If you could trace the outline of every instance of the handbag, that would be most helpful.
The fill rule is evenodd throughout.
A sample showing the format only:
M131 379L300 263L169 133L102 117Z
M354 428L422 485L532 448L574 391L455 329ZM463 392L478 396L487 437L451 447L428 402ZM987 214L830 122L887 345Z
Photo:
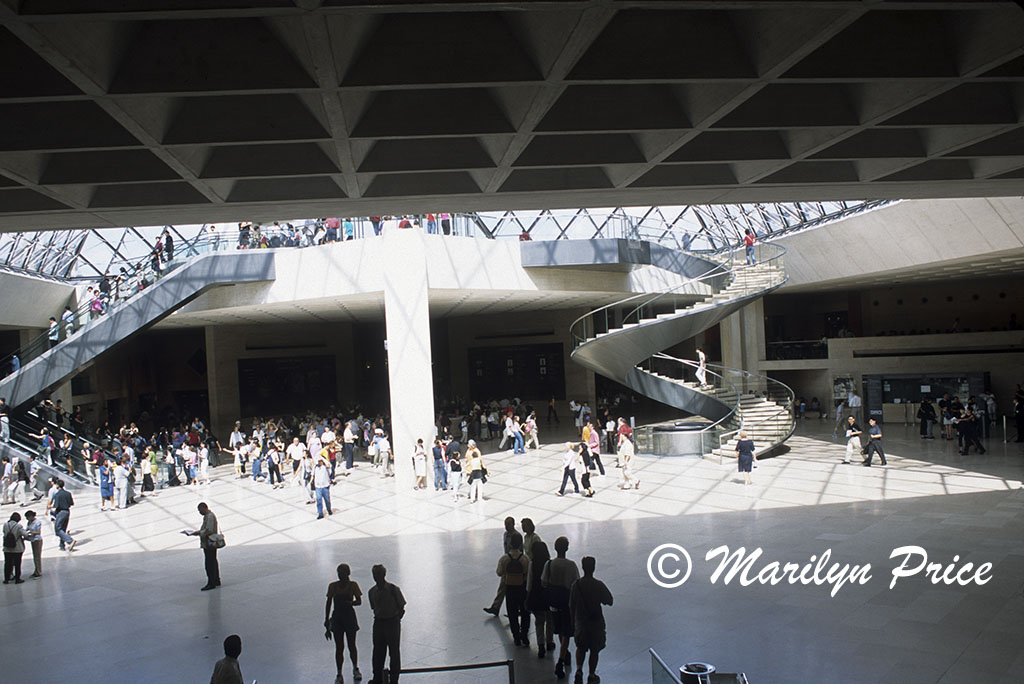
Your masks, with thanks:
M209 542L217 548L224 548L226 544L225 536L221 533L215 533L208 536Z

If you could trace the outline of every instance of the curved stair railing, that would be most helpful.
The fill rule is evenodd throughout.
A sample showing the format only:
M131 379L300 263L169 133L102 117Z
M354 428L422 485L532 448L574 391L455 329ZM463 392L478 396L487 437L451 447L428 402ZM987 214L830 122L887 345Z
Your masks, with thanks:
M755 246L756 264L739 263L739 250L732 246L703 256L710 264L706 272L660 293L635 295L586 313L569 326L574 345L571 357L581 364L652 399L711 421L702 431L711 437L711 447L705 453L716 456L730 455L739 431L746 430L754 437L759 455L777 447L792 434L792 390L776 380L747 371L707 363L707 386L703 388L685 378L696 369L697 363L668 356L663 351L709 328L751 302L786 283L783 246L764 241Z

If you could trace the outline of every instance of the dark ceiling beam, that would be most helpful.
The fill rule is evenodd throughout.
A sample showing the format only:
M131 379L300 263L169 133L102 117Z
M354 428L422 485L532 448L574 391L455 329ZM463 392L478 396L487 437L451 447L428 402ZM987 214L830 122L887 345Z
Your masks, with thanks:
M549 72L545 76L545 81L532 100L522 123L518 128L509 145L499 160L495 171L484 189L484 193L495 193L511 175L513 164L533 138L535 128L565 91L567 86L566 79L575 65L615 15L616 10L607 2L590 2L564 42Z
M84 55L70 55L70 45L56 46L34 26L25 21L6 4L0 3L0 22L60 74L87 95L113 119L197 191L213 203L223 202L223 198L216 193L176 156L161 145L161 141L156 138L112 98L106 97L106 84L101 83L82 66Z

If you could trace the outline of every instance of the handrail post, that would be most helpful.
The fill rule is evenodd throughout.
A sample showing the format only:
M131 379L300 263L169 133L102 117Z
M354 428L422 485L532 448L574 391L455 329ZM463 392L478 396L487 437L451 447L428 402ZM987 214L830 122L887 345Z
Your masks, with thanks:
M509 684L515 684L514 661L511 659L507 660L509 680Z

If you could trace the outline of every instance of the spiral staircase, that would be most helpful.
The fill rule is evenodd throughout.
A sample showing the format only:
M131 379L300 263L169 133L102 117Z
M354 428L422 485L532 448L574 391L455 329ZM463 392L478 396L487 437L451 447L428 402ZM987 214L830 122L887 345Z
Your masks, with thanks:
M694 276L691 263L684 283L665 292L635 296L595 310L577 319L570 327L575 346L571 356L578 363L645 396L707 420L701 431L702 455L714 457L734 456L740 430L754 441L758 456L776 450L794 431L793 390L776 380L743 370L707 364L704 385L695 381L697 363L665 355L663 351L717 324L750 303L784 284L787 279L783 263L785 248L765 241L755 246L756 264L746 265L741 248L730 247L712 254L687 256L703 260L704 272ZM693 296L694 289L703 289L707 294ZM665 269L682 275L675 267Z

